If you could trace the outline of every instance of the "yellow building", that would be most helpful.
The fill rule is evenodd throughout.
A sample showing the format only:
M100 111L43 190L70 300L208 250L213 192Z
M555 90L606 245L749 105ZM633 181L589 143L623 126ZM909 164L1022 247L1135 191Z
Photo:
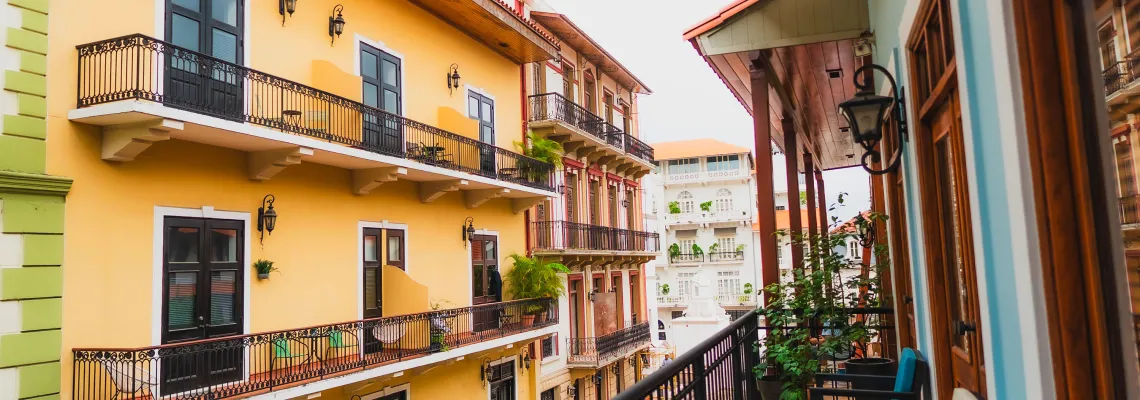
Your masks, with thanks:
M530 250L536 258L564 263L571 270L567 277L567 297L560 299L560 315L564 317L555 337L540 342L541 375L539 379L540 399L610 399L640 379L643 360L640 356L651 344L645 286L645 264L660 252L658 234L645 229L641 179L654 168L653 148L641 141L637 118L637 95L652 93L650 89L568 17L556 12L542 1L525 1L524 10L528 16L561 41L559 58L528 64L528 129L534 134L560 143L566 153L554 179L562 196L545 201L529 211Z
M26 172L74 185L50 193L67 197L34 202L2 195L5 228L56 257L42 263L26 256L14 263L23 267L56 266L45 275L17 276L29 282L54 282L56 286L27 295L5 273L2 300L27 299L20 337L0 336L0 366L19 369L17 399L47 394L71 399L214 398L507 399L536 397L539 389L533 342L554 336L562 320L555 299L503 300L497 277L509 270L508 254L527 253L526 210L558 195L552 164L521 155L513 141L524 140L526 65L559 57L560 42L509 5L495 0L166 0L146 1L10 0L3 6L18 26L8 30L6 51L22 53L19 66L8 66L5 94L17 101L0 139L0 159L15 155L43 160ZM53 333L37 336L39 297L57 302ZM45 242L18 223L39 215L60 219ZM46 138L14 137L7 132L30 119L46 127ZM267 260L276 270L263 276L252 265ZM49 348L47 358L20 348Z

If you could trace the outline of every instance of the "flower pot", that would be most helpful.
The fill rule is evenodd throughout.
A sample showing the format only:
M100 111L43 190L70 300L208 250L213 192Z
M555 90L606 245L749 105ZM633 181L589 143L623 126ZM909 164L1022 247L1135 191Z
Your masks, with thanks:
M547 316L545 312L541 312L539 313L538 313L535 319L535 323L541 324L545 323L547 319Z
M264 280L269 278L269 273L259 273L258 272L257 277L259 280Z
M536 316L534 315L523 315L521 318L523 326L526 327L532 327L534 324Z
M757 379L758 390L760 393L761 399L766 400L778 400L782 394L784 382L780 380L777 376L768 375Z
M886 376L896 376L897 365L894 360L883 358L857 358L850 359L845 362L847 374ZM869 385L867 384L853 384L852 388L856 389L877 390L893 390L893 384L887 384Z

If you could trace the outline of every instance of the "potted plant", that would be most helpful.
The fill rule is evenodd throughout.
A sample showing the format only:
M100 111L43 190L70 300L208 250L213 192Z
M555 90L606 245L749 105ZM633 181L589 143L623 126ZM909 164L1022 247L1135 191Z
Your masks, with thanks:
M561 144L551 139L544 138L533 132L529 132L527 136L529 144L518 141L512 142L522 151L524 155L552 165L559 168L562 164L562 158L564 154L564 150ZM541 180L544 174L551 172L542 168L538 168L528 163L518 163L517 166L519 174L533 180Z
M736 247L735 251L738 253L742 253L745 247L745 245L743 244L738 244Z
M716 254L719 247L719 243L714 243L709 246L709 252Z
M431 317L430 338L430 346L432 352L442 352L449 351L450 347L446 342L446 334L450 332L451 328L445 322L445 316L440 313L436 313ZM442 304L453 304L449 301L432 299L430 303L431 310L438 311L442 309Z
M557 298L565 294L565 285L558 273L568 273L569 269L561 263L543 261L512 252L509 256L513 263L513 268L503 277L509 293L514 299L526 299ZM524 326L533 326L537 317L545 318L547 306L539 304L530 304L524 308L521 319Z
M668 251L670 259L672 260L680 256L680 251L679 246L677 243L673 243L668 249Z
M667 204L668 205L669 213L672 214L680 214L681 212L680 206L678 201L672 201Z
M696 258L704 255L704 251L702 250L700 246L694 243L691 247L692 254L694 258Z
M739 297L742 304L747 302L751 296L753 292L753 285L750 283L745 283L743 286L743 295Z
M274 266L274 262L272 261L261 259L259 259L253 263L253 267L257 273L258 280L264 280L269 278L269 273L280 270Z
M667 284L662 284L661 287L661 293L666 296L669 294L670 290L670 286Z
M706 213L710 211L712 205L712 201L707 201L699 204L700 209L704 212L706 212Z

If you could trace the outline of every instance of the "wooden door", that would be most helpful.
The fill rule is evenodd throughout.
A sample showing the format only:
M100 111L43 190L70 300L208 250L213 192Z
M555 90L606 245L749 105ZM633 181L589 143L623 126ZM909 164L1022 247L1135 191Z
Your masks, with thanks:
M237 221L167 217L164 221L164 239L163 260L164 274L162 343L167 344L238 335L243 332L243 306L244 246L243 222ZM218 350L177 355L168 358L162 370L163 393L175 393L237 380L243 375L244 346L219 346Z
M472 273L472 304L477 305L493 303L501 300L501 293L495 293L493 274L498 274L498 256L497 240L496 236L480 235L475 235L471 243ZM491 329L498 327L497 313L486 311L478 311L473 314L475 332Z
M381 245L383 235L382 229L370 228L365 228L363 236L363 274L362 278L363 286L363 318L378 318L382 316L382 264L380 258L382 251Z
M406 247L405 234L404 230L396 229L385 229L385 247L384 249L385 261L384 265L396 267L406 271Z
M625 289L621 282L621 272L613 272L611 275L611 287L615 294L615 321L617 330L625 328L625 304L623 298Z
M169 49L165 54L168 70L165 76L164 104L177 108L187 108L196 112L233 120L244 120L243 87L245 74L241 67L243 52L243 42L244 0L166 0L165 32L170 43L186 50Z
M986 394L985 368L976 270L974 263L972 228L961 119L950 9L947 0L931 0L923 3L908 42L912 89L915 93L919 120L914 135L917 152L916 169L920 173L919 190L923 220L927 268L935 358L946 361L935 364L940 397L949 398L953 388L964 388L976 393Z

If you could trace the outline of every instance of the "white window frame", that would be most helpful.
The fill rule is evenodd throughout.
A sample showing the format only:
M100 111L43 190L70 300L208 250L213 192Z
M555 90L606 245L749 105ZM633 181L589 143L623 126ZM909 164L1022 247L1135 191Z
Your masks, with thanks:
M365 229L387 229L402 230L404 233L404 255L405 273L411 276L412 267L411 256L411 251L408 250L409 246L411 233L407 224L399 223L392 223L386 220L378 221L366 221L362 220L358 222L356 238L357 246L356 258L357 262L356 278L357 320L363 319L363 313L364 309L363 302L364 297L363 280L364 266L363 255L364 251L363 238ZM384 265L381 265L381 273L382 273ZM381 245L386 247L386 242Z
M404 391L406 400L411 400L410 382L399 385L386 387L378 391L366 395L360 396L360 400L374 400L386 396L399 393Z

